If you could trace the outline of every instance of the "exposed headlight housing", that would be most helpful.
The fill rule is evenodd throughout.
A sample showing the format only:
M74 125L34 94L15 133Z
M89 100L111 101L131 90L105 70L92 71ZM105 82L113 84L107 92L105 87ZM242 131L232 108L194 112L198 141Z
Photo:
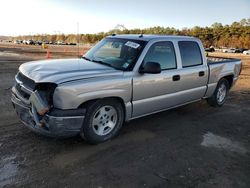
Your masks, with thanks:
M31 103L35 108L38 114L40 115L44 115L48 112L51 107L53 107L53 95L54 91L57 86L56 84L52 83L40 83L36 85L35 90L31 95L29 99Z

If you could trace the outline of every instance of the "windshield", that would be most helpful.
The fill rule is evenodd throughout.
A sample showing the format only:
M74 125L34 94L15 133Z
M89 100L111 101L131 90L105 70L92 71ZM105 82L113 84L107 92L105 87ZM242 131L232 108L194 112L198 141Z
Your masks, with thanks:
M145 41L135 40L124 39L112 38L106 38L101 41L82 57L90 61L98 63L115 68L115 69L124 70L132 70L144 47L146 43Z

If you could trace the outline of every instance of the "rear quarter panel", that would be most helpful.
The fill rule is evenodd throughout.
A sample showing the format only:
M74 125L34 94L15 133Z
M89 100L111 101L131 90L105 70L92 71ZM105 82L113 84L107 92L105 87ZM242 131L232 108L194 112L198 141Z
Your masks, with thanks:
M241 65L241 61L239 60L228 60L230 61L220 62L216 62L208 63L210 74L208 83L208 87L205 98L206 97L210 97L214 92L216 88L217 84L221 78L232 75L233 77L233 84L231 85L234 85L238 78L240 73Z

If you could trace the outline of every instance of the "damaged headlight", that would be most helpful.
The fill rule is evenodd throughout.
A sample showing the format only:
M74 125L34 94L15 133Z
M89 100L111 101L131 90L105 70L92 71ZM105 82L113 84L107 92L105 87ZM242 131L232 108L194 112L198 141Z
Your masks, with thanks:
M38 114L40 115L44 115L48 112L51 107L53 107L53 94L55 89L57 85L52 83L39 83L35 88L35 90L31 95L29 99L31 103L35 108Z
M39 115L43 115L47 113L48 112L50 107L49 108L48 102L44 96L43 93L45 92L40 92L36 90L36 91L32 93L29 99L31 103L35 108L37 112Z

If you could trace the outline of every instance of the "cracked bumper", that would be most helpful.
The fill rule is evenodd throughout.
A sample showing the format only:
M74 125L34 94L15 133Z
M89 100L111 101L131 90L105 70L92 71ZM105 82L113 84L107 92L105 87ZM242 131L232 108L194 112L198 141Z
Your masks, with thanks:
M43 116L39 116L33 109L32 111L32 106L24 103L18 98L13 93L11 99L15 110L18 116L26 127L27 127L33 131L40 134L51 137L68 137L76 135L79 133L83 123L85 115L86 110L84 109L65 110L53 109L47 114Z

